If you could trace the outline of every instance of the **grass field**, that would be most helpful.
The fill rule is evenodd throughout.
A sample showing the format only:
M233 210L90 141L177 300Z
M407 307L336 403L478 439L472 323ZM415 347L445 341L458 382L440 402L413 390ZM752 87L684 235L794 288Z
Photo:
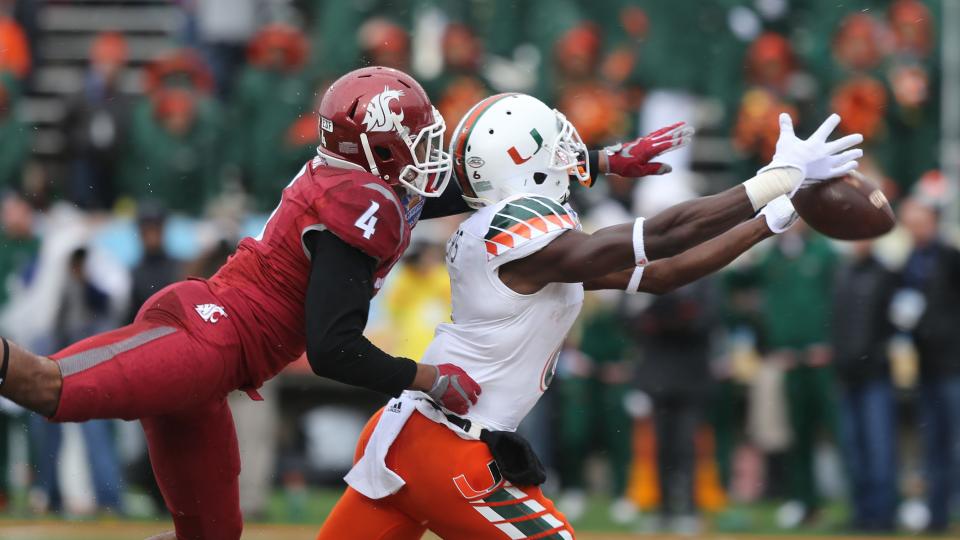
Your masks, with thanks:
M24 513L15 511L13 516L0 518L0 540L132 540L143 539L172 528L169 521L157 519L119 519L114 517L96 520L91 518L75 520L30 518ZM774 502L732 507L708 518L710 532L696 537L705 540L773 540L855 540L868 537L847 535L838 536L846 519L845 510L839 505L827 506L819 523L801 533L784 533L776 528L774 516L777 506ZM307 492L304 497L295 501L278 491L272 497L263 523L246 523L243 539L248 540L313 540L324 518L337 500L340 492L330 489L318 489ZM682 538L665 535L639 534L610 521L606 511L609 501L601 497L590 498L587 511L582 520L574 524L579 540L618 540L630 538ZM910 540L918 540L923 537L910 535ZM428 535L424 539L436 540L436 536ZM960 535L938 537L960 538Z
M0 521L0 537L4 540L125 540L142 539L164 530L164 524L159 522L120 522L104 523L84 522L80 523L64 522L26 522ZM247 540L311 540L317 532L317 525L251 525L246 527L243 538ZM796 535L783 536L719 533L710 533L697 537L706 540L730 540L742 538L754 540L855 540L868 538L852 536L833 537L816 535L812 536ZM621 540L643 538L651 540L681 538L664 535L642 535L619 533L584 532L577 535L578 540ZM435 539L436 537L428 534L424 539Z

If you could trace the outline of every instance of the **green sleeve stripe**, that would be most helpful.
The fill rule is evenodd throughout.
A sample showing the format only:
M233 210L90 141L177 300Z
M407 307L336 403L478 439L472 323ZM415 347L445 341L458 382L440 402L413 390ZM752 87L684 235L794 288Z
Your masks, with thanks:
M564 215L568 214L567 210L561 205L555 201L543 196L533 196L522 199L524 201L535 201L548 208L553 213L559 215Z
M484 496L483 502L488 504L493 503L498 503L510 501L514 501L518 500L505 489L500 489L496 491L485 497Z
M508 203L496 213L491 222L491 227L497 227L489 230L484 238L489 239L497 235L500 231L509 229L517 223L525 222L531 219L553 215L560 217L570 215L562 206L551 200L543 197L525 197Z
M533 536L542 533L557 529L557 527L551 524L541 517L531 519L511 522L509 523L528 536Z

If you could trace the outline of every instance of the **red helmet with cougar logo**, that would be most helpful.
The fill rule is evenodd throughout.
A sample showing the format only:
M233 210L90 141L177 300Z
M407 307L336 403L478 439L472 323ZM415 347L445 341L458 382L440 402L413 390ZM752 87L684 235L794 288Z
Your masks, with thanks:
M334 166L352 164L380 177L389 184L402 186L415 193L429 197L438 197L450 179L451 161L443 148L444 120L431 103L421 86L406 73L390 68L376 66L359 69L346 74L332 84L322 98L319 113L320 146L317 151Z

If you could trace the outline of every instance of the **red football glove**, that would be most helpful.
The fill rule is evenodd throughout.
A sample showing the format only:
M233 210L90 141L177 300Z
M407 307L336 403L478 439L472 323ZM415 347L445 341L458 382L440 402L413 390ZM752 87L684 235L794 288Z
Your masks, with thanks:
M672 167L667 164L650 161L663 154L678 149L689 144L695 131L693 127L686 125L683 121L678 123L662 128L628 143L622 143L604 148L603 152L607 155L608 172L614 174L625 177L639 177L651 175L661 175L671 172Z
M476 403L481 392L480 386L461 368L452 364L441 364L436 366L438 371L437 380L427 394L435 401L443 407L457 414L466 414L470 407Z

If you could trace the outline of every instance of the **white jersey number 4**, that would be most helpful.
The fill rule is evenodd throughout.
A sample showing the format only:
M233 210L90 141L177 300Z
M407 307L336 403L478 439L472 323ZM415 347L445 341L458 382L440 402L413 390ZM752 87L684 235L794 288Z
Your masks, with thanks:
M370 239L375 232L375 226L378 220L378 219L375 215L380 206L376 201L370 201L370 206L356 221L354 225L362 231L364 239Z

